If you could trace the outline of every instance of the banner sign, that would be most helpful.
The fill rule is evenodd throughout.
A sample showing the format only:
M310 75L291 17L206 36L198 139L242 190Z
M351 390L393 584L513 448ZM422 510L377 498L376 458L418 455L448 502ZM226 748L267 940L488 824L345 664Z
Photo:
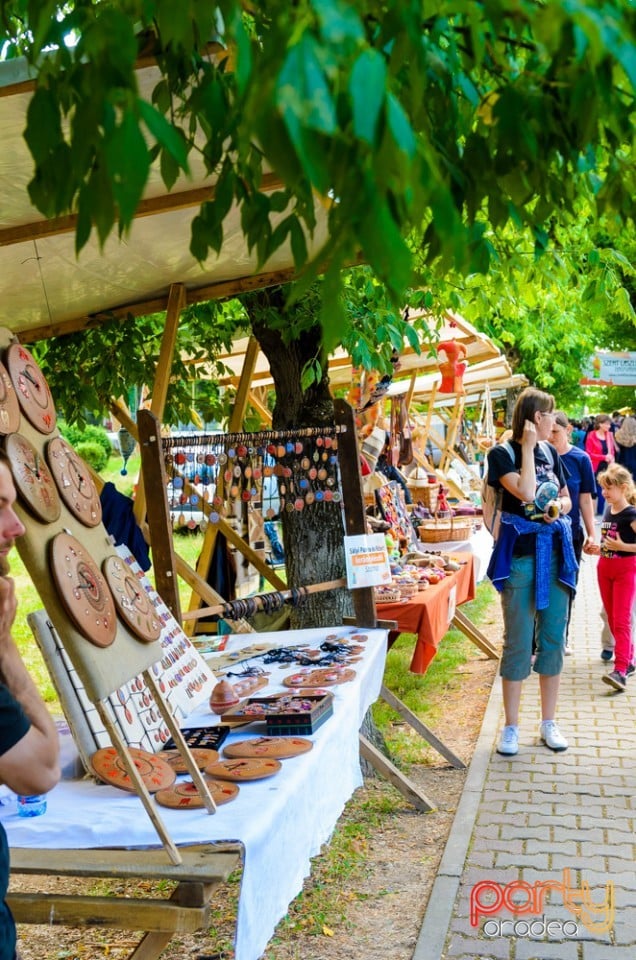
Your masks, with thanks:
M344 542L347 578L347 584L350 589L386 584L392 580L384 534L375 534L344 536Z
M629 386L636 385L636 352L616 352L599 350L595 352L588 362L579 381L581 385L608 386Z

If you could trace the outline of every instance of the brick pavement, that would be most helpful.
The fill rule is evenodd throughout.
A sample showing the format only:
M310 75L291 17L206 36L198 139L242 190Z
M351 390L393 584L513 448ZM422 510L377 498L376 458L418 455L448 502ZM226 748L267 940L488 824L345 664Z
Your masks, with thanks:
M584 558L571 628L574 652L565 662L557 719L571 747L563 754L552 753L539 740L540 707L536 675L525 682L520 719L520 752L509 759L495 753L503 716L499 681L495 683L461 799L425 915L412 960L636 960L636 674L627 693L614 693L600 679L609 666L600 660L600 602L596 580L596 559ZM514 914L506 906L506 898L529 905L528 912ZM472 907L491 906L492 914L470 917ZM549 881L555 884L551 892L536 886Z

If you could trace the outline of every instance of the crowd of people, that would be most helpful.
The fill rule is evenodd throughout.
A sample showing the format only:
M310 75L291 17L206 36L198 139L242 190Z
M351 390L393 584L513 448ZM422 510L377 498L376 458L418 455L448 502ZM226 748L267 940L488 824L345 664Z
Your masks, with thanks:
M582 554L598 556L598 582L609 641L604 637L601 659L614 661L613 669L602 678L614 692L625 692L628 677L634 670L634 603L636 592L636 417L601 414L584 422L573 421L555 407L554 396L531 387L521 393L513 411L511 436L505 446L498 442L488 453L487 481L499 494L502 515L487 574L501 594L504 623L504 642L500 668L504 703L505 723L498 742L498 752L511 757L519 751L518 715L523 682L533 671L538 674L541 708L540 739L554 752L567 750L568 744L556 721L560 677L569 645L568 632Z

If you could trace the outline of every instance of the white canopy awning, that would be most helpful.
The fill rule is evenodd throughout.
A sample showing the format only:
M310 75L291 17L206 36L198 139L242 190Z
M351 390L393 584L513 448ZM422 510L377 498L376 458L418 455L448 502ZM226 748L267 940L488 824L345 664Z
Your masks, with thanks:
M2 298L0 324L18 334L23 342L79 330L113 312L119 317L165 311L170 284L184 284L188 303L217 298L291 279L294 273L292 256L288 244L282 247L260 268L254 254L248 254L237 208L231 208L226 220L222 253L200 264L189 254L190 225L203 199L213 196L215 183L194 160L191 178L181 177L168 194L156 165L151 172L142 203L129 235L122 239L112 234L102 251L93 237L77 258L75 254L75 216L46 220L30 203L27 187L34 167L23 136L27 109L34 88L24 61L0 62L0 128L3 134L0 155L0 283ZM318 252L326 237L326 212L317 200L318 229L308 241L311 252ZM148 64L137 71L142 92L149 94L160 76L156 67ZM262 185L265 191L277 190L282 184L270 174Z

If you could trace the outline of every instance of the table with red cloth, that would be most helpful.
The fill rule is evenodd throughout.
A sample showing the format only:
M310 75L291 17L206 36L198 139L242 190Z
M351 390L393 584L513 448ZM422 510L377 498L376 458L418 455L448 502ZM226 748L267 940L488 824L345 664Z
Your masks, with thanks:
M472 555L462 554L452 558L461 564L460 569L450 575L446 575L439 583L430 585L407 600L377 604L378 616L383 620L392 620L397 622L399 630L389 633L389 641L393 640L401 633L415 633L417 638L410 668L413 673L424 674L435 655L440 642L449 629L450 622L453 618L453 608L473 599L475 595L475 583L473 559Z

